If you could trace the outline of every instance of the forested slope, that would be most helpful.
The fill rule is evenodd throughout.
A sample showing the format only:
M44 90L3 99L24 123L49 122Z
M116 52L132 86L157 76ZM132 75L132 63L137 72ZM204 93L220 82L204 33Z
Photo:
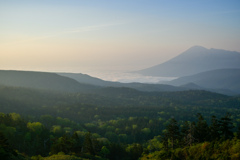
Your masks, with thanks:
M0 122L0 135L1 139L0 144L1 159L93 159L99 160L114 159L130 160L145 159L192 159L193 155L205 158L235 159L240 157L235 148L239 147L239 142L240 130L239 126L240 120L240 97L233 97L206 91L197 90L172 92L144 92L129 88L119 87L96 88L87 92L66 92L46 89L6 86L0 85ZM185 145L190 142L185 138L191 133L192 138L191 145ZM173 137L170 133L171 126L175 126ZM224 149L224 152L217 152L218 149ZM207 146L200 150L201 146ZM203 140L202 136L207 138ZM220 133L216 135L212 134Z

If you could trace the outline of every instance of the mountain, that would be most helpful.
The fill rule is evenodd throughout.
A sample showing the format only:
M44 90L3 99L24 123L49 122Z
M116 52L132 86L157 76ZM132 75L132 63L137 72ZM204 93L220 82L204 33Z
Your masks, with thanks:
M188 83L181 85L178 86L191 89L198 90L203 90L203 87L201 87L191 82L189 83Z
M170 60L158 65L145 69L136 72L138 73L149 76L153 76L174 77L179 77L191 75L206 71L218 69L231 68L240 68L240 54L239 52L231 51L216 49L207 49L203 47L199 46L194 46L176 57L171 59Z
M63 76L68 77L77 81L80 83L89 84L105 87L122 87L121 83L119 82L104 81L104 80L90 76L86 74L78 73L56 73L59 75Z
M194 83L196 85L204 88L207 90L211 89L218 90L227 91L225 92L230 91L240 94L240 69L217 69L219 70L214 70L203 72L194 75L182 77L176 79L166 83L170 85L181 86L185 86L186 88L186 84Z
M70 78L63 76L61 76L55 73L40 72L24 71L0 70L0 85L11 86L18 87L22 87L39 89L43 89L59 91L76 92L82 91L86 91L98 88L98 87L91 85L86 84L82 84Z

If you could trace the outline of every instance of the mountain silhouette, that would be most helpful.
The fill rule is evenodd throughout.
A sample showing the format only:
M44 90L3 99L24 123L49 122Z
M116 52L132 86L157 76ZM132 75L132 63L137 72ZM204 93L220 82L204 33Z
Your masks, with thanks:
M199 46L194 46L177 56L161 64L145 69L136 72L143 75L152 76L173 77L179 77L191 75L206 71L219 69L230 68L240 68L240 54L239 52L223 50L219 49L207 49L203 47Z

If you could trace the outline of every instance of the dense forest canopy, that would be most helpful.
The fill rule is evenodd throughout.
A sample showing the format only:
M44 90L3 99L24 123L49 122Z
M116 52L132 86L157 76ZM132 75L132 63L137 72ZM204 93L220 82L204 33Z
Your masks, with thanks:
M74 159L143 159L159 159L190 159L195 154L212 158L224 156L233 159L240 156L235 148L239 147L240 101L240 97L232 97L205 91L196 90L173 92L143 92L128 88L113 88L115 87L102 88L86 93L62 92L49 90L6 86L1 85L0 88L0 106L1 110L0 119L1 123L0 128L2 140L1 143L1 154L3 158L18 159L24 159L28 158L37 159L49 159L53 158ZM206 146L200 153L196 153L196 149L202 145ZM224 154L216 151L226 145ZM216 144L219 147L211 149L211 153L206 150Z

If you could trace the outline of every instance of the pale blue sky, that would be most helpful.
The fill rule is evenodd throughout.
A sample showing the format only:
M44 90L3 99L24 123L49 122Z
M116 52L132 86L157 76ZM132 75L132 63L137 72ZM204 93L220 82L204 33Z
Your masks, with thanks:
M87 69L102 69L111 68L133 70L152 66L163 62L177 55L195 45L199 45L209 48L216 48L236 51L240 52L240 0L200 0L196 1L190 0L110 0L42 0L36 1L0 0L0 69L22 69L26 70L61 71L66 71L81 72Z

